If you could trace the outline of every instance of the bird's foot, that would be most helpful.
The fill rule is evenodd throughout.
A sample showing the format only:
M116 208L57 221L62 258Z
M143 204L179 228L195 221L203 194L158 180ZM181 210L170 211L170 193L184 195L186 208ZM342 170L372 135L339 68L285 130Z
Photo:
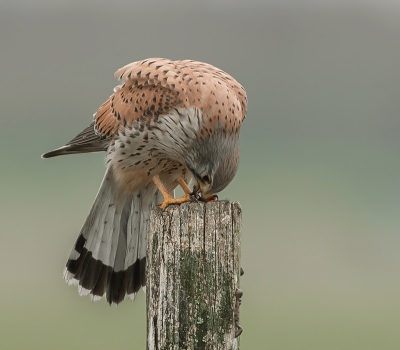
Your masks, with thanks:
M235 328L235 337L239 337L242 333L243 332L243 328L239 325L239 308L241 304L241 299L243 295L243 291L239 289L237 289L235 295L236 299L235 306L234 314Z
M158 175L155 175L152 180L159 190L165 199L160 204L161 207L164 211L169 205L174 204L180 204L194 200L193 199L191 195L191 194L186 192L185 195L179 198L175 198L170 194L161 181ZM178 181L179 183L183 182L184 183L183 179L179 179Z
M169 205L174 204L181 204L187 202L194 202L201 201L206 203L218 200L218 195L213 195L207 198L203 198L201 195L200 186L195 186L191 192L190 189L187 185L183 178L178 178L177 181L180 186L181 186L185 193L182 197L178 198L174 198L168 191L163 184L159 177L159 175L155 175L152 180L162 194L164 198L163 202L159 204L164 211Z
M171 195L164 197L164 201L160 203L160 206L164 211L169 205L174 204L181 204L183 203L192 201L192 199L190 195L188 194L186 194L181 197L177 198L175 198L172 196Z

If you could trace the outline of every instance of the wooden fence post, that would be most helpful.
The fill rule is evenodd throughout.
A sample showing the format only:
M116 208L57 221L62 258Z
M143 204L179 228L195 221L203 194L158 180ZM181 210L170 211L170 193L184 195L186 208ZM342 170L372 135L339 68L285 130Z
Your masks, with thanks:
M146 286L147 320L147 350L195 350L199 349L216 350L240 349L237 336L242 331L237 321L239 300L241 295L238 291L240 271L241 206L236 202L218 201L209 203L186 203L179 206L170 206L164 211L156 207L151 213L147 239Z

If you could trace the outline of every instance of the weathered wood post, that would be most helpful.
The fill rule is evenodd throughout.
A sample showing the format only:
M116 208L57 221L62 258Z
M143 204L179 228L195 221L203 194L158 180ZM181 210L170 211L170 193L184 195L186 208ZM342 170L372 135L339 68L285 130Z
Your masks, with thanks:
M147 350L197 349L222 350L239 349L238 338L234 337L242 330L235 321L238 305L237 290L239 286L240 260L241 206L236 202L219 201L208 203L188 203L177 206L170 206L164 212L158 207L151 212L147 244L147 257L146 268L147 278L146 291L147 313Z

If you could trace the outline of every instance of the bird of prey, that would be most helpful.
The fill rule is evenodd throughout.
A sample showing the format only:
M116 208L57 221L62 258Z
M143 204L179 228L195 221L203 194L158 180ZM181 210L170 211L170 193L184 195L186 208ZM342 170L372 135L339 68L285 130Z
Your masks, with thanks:
M77 284L80 295L91 295L92 300L99 300L105 294L108 302L118 304L127 294L133 301L139 289L145 285L146 230L151 208L161 203L162 208L196 199L207 201L217 199L214 194L224 189L234 177L238 167L240 142L239 131L247 110L247 99L245 90L233 77L212 65L191 60L175 61L163 58L151 58L129 64L118 70L115 74L122 82L96 112L92 124L64 146L41 156L47 158L61 155L105 151L107 170L96 198L67 262L63 277L70 284ZM173 191L179 184L186 194L180 198L174 198ZM193 179L195 183L192 191L187 184Z

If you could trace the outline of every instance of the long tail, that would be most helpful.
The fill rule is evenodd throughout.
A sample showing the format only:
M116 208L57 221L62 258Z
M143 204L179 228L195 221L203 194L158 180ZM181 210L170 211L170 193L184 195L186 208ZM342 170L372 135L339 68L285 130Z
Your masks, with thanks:
M66 265L64 277L69 284L78 284L79 294L84 295L91 295L93 300L100 300L105 293L108 302L117 304L123 300L126 294L133 300L140 287L145 287L146 238L147 224L151 208L159 203L162 198L153 183L130 195L125 195L115 186L112 171L108 170L104 178L92 208L79 235Z

